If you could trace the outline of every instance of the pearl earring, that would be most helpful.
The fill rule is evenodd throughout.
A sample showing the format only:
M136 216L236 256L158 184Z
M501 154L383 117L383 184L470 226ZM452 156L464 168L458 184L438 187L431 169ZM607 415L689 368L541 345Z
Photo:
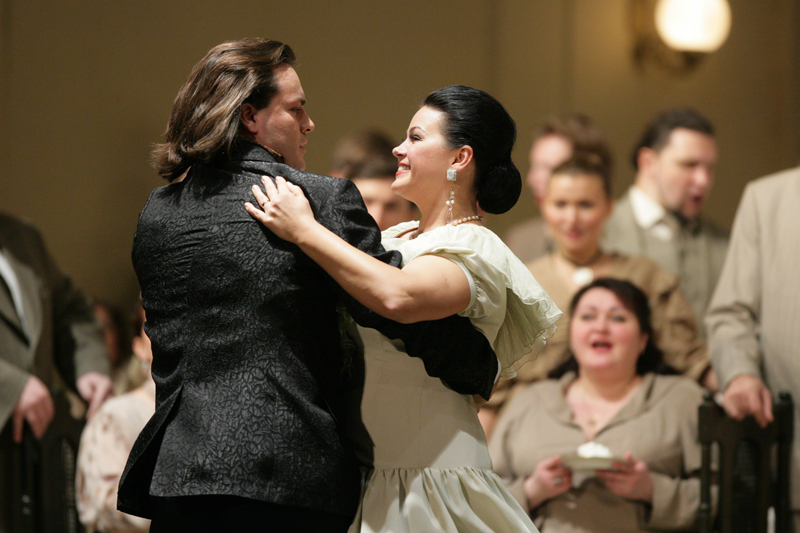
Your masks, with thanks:
M453 185L457 178L457 173L456 169L451 168L447 170L447 179L450 184L450 195L449 199L446 203L448 210L446 216L446 224L451 224L453 220L454 191Z

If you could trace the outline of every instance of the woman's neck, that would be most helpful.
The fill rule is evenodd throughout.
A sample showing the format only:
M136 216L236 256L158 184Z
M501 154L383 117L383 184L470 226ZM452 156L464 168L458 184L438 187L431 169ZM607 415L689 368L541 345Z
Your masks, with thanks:
M601 399L607 402L615 402L626 399L641 382L641 376L635 373L626 376L613 379L593 374L585 369L584 369L574 383L588 398Z
M555 270L562 279L566 283L575 290L590 283L598 274L595 271L596 268L601 268L605 261L603 252L598 248L594 248L585 253L575 254L571 254L559 249L554 255L554 264Z
M592 440L620 411L630 400L638 389L642 381L642 377L637 375L617 377L613 380L596 380L583 368L579 376L568 389L566 399L572 411L573 420L582 430L588 440Z
M417 234L423 233L447 224L447 215L449 207L444 199L440 199L437 201L433 201L423 205L418 205L421 214ZM457 194L452 210L452 221L457 222L464 219L478 215L478 209L475 199L460 198ZM464 223L479 223L481 220L469 220Z
M598 245L588 249L576 251L574 251L559 249L559 253L564 260L576 268L590 266L598 261L603 254Z

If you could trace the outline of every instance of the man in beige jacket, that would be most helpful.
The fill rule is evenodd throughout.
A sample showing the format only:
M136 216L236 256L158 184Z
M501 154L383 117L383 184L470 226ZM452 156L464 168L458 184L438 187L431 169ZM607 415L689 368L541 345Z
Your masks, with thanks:
M631 160L636 172L634 184L617 203L611 217L606 223L602 248L607 251L614 251L627 255L643 255L681 278L682 289L691 302L698 321L702 320L722 267L727 247L727 234L702 217L701 211L713 183L717 156L717 149L713 125L703 116L691 109L673 109L661 113L646 127L633 151Z
M794 168L752 182L746 188L735 218L730 245L719 282L713 295L706 320L712 363L724 392L723 403L726 410L732 417L739 419L752 414L762 426L772 420L772 393L785 390L800 399L800 357L796 356L800 345L800 277L798 273L800 255L800 168ZM796 532L800 530L800 439L795 438L792 462L792 505ZM795 427L800 427L800 410L795 409Z
M76 388L88 405L87 417L92 415L111 392L111 383L102 335L86 298L56 265L47 250L40 234L34 227L0 212L0 481L0 531L12 533L22 526L12 521L18 503L11 498L13 471L19 468L12 453L23 439L23 431L27 426L36 440L43 437L55 414L52 393L60 383Z

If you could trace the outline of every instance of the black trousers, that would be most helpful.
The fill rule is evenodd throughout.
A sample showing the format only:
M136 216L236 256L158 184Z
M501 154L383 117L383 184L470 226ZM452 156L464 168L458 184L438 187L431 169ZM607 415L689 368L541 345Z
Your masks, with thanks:
M154 498L155 509L150 529L151 533L211 532L218 533L224 532L327 533L345 533L354 518L342 515L305 508L292 507L232 496L214 495L165 498Z

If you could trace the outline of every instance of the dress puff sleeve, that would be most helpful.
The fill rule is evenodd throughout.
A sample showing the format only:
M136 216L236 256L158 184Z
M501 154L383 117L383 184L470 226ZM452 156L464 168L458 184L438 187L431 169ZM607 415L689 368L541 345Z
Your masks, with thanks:
M492 344L501 366L500 380L510 379L516 376L516 370L524 363L535 358L555 331L555 323L562 313L528 270L493 232L484 227L475 225L445 226L423 233L414 240L401 240L390 237L405 232L415 226L416 222L400 224L384 232L383 244L388 249L397 249L403 253L403 266L420 255L437 255L448 258L461 267L469 282L471 295L468 307L457 314L470 318L475 328L482 332Z

